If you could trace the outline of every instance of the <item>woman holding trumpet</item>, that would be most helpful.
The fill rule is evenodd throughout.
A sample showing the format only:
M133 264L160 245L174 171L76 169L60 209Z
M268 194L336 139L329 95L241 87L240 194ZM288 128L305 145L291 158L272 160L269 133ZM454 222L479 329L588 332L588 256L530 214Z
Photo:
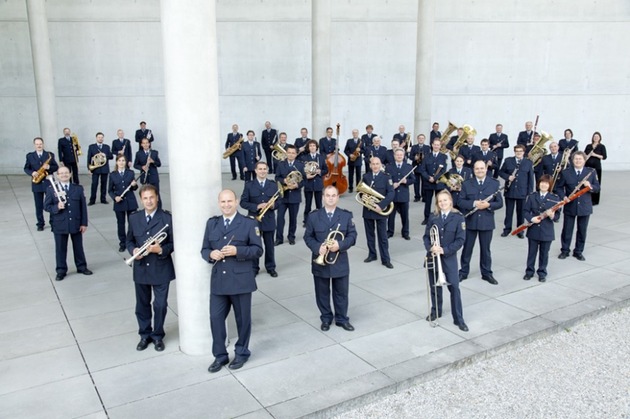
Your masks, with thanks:
M428 271L429 292L431 299L431 311L426 320L434 323L442 314L442 287L440 283L446 281L450 294L451 311L454 323L461 330L465 332L469 330L464 321L459 282L457 258L457 251L463 247L465 239L465 220L462 214L454 208L451 194L446 190L441 190L437 195L434 213L430 215L423 239L427 254L427 261L433 260L433 266ZM436 285L436 275L438 280Z
M119 240L119 252L124 252L126 248L126 238L125 219L128 222L130 216L138 207L137 201L133 191L138 188L134 177L134 172L128 168L127 159L124 154L118 154L116 160L116 169L109 174L108 194L114 202L113 207L117 221L117 232Z
M324 207L310 213L307 219L304 241L311 251L312 255L312 272L314 280L316 301L320 313L321 331L328 331L334 319L336 325L347 331L355 330L347 317L348 305L349 277L349 263L347 250L355 244L357 235L351 212L337 207L339 196L336 186L327 186L324 191ZM330 305L331 283L334 315Z

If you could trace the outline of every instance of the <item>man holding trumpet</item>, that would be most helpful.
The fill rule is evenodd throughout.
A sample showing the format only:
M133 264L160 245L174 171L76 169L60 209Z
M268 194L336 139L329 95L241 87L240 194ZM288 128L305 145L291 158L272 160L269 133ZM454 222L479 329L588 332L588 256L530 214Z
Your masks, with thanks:
M349 264L347 250L355 244L357 235L351 212L337 207L339 196L337 188L331 185L324 189L324 207L310 213L307 219L304 241L311 250L313 259L312 264L312 272L314 280L316 301L320 313L321 331L328 331L334 319L336 325L347 331L355 330L348 318ZM331 282L334 314L330 306Z

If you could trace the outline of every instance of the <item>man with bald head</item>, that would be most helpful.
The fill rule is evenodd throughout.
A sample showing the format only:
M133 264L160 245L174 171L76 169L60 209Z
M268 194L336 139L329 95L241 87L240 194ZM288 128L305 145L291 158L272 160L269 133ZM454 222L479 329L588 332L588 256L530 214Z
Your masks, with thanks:
M251 355L248 348L251 332L251 305L252 293L257 289L253 264L263 253L262 244L258 224L255 219L241 215L237 211L239 203L235 193L229 189L224 189L219 193L218 202L222 215L211 217L207 222L201 252L202 258L212 265L210 297L210 322L213 341L212 350L215 359L208 369L212 374L219 371L230 361L225 343L227 335L226 320L230 310L233 306L238 332L238 339L235 345L235 357L228 367L232 369L240 369Z

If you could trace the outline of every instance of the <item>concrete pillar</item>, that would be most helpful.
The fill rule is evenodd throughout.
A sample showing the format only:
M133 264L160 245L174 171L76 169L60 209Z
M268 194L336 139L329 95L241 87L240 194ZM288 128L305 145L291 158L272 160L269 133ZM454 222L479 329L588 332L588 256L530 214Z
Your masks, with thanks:
M331 0L312 0L312 126L311 138L319 138L323 136L326 127L331 126L331 76L330 72L331 64Z
M431 118L432 102L432 90L434 55L434 18L435 4L434 0L418 0L417 34L416 79L414 117L414 143L416 135L423 133L428 136L432 122Z
M206 222L209 217L220 213L217 203L218 194L222 186L221 177L221 158L222 150L220 139L217 53L216 10L215 0L191 0L184 2L177 0L161 0L161 14L168 144L170 165L170 185L173 216L177 297L178 305L180 347L184 353L192 355L211 354L211 339L209 323L209 287L210 265L201 259L200 252Z
M56 146L54 141L58 134L54 83L48 26L46 11L46 4L45 0L27 0L26 4L34 72L40 130L40 136L48 143L46 148L49 150L55 150Z

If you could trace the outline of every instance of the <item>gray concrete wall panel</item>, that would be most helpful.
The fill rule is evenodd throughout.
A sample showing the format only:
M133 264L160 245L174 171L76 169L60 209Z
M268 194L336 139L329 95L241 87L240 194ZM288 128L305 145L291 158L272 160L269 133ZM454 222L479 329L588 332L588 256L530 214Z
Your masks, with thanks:
M2 42L0 49L4 59L0 59L0 97L23 96L35 96L35 90L33 66L28 26L27 21L0 21L0 38Z

